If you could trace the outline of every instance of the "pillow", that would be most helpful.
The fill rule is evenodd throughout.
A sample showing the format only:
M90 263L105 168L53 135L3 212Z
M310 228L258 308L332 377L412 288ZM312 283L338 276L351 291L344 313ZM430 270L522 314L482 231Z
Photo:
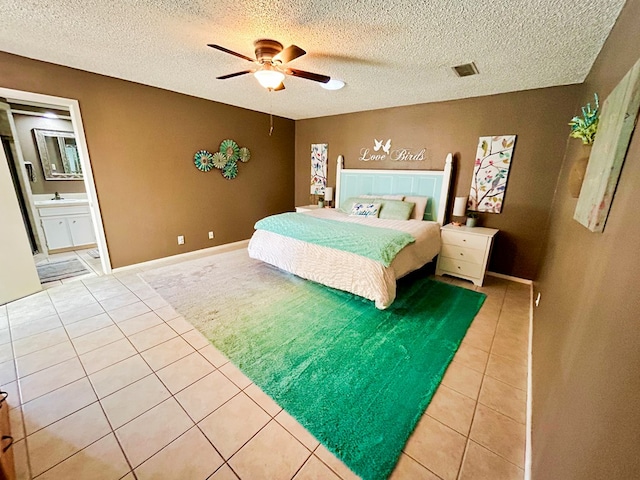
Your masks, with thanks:
M341 203L339 209L345 213L350 214L354 204L357 203L380 203L381 198L376 196L370 195L360 195L356 197L348 197L345 201Z
M382 201L382 207L378 216L382 219L403 220L408 220L410 217L416 203L396 200L385 200Z
M371 216L374 217L378 217L380 209L380 203L355 203L351 209L350 216L360 216L367 217Z
M411 219L423 220L425 212L429 197L425 196L406 196L404 201L410 202L414 202L415 206L411 215Z
M339 209L348 214L350 213L352 208L355 203L359 203L362 200L358 197L350 197L340 203Z

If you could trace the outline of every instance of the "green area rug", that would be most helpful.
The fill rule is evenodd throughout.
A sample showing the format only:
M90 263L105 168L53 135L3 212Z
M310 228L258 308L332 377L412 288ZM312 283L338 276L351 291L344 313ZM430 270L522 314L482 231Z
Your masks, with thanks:
M471 322L483 303L485 295L428 278L425 273L417 272L399 281L397 299L386 311L377 310L371 301L304 280L249 258L245 249L147 272L142 277L252 380L358 475L366 479L386 478L392 471L409 436L428 405Z

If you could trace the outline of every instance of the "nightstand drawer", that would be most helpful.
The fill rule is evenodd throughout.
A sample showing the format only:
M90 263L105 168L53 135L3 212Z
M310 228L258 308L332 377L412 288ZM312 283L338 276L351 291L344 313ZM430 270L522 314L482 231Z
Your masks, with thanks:
M480 278L484 276L484 269L482 264L475 264L460 260L445 257L441 257L439 261L438 267L446 273L458 274L470 277Z
M483 264L485 256L485 252L484 248L480 249L467 248L449 244L443 244L441 250L440 255L456 260L463 260L463 261L479 265Z
M442 243L475 249L480 249L484 251L487 244L487 237L485 236L454 232L443 230L441 234Z

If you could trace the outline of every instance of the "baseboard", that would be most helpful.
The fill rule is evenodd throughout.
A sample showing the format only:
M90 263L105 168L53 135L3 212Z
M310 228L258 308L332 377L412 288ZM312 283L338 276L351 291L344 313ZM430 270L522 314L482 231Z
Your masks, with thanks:
M488 271L487 271L486 275L492 276L498 278L504 279L515 282L530 285L534 284L532 280L531 280L504 274Z
M530 295L529 324L528 357L527 386L526 422L525 460L525 480L531 480L532 476L532 379L533 329L533 284L531 284Z
M528 356L527 379L526 426L525 453L525 480L531 480L532 476L531 470L532 466L532 435L531 431L532 425L532 353L533 331L533 281L512 276L488 271L487 275L529 285L530 287L529 323L528 342Z
M97 247L97 244L93 243L94 244L85 244L77 246L66 247L55 249L51 249L45 254L50 255L60 253L72 252L72 251L88 249L95 248Z
M145 269L162 266L171 263L177 262L195 257L202 257L245 248L248 247L249 239L220 245L203 249L192 251L148 261L116 268L112 269L112 273L116 274L130 270L141 269Z

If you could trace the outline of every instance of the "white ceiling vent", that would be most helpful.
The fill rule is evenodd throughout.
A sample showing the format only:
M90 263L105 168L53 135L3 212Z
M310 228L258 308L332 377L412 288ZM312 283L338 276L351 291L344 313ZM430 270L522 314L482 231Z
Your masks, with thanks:
M470 63L464 64L452 67L452 68L458 77L463 77L480 74L474 62Z

